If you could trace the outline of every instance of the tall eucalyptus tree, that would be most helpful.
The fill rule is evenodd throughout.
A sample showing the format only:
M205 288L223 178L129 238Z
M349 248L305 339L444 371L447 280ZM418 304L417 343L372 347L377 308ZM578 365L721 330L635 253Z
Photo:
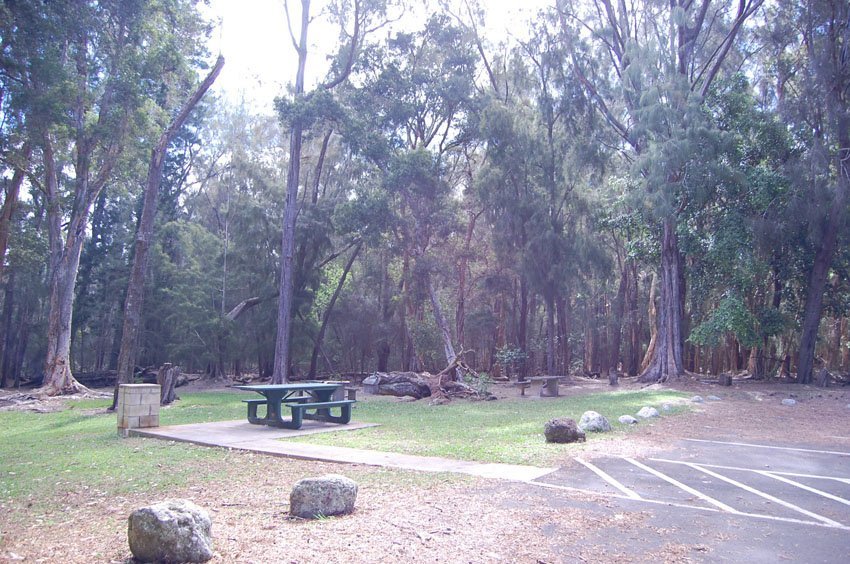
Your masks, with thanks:
M6 2L7 15L14 23L12 36L3 38L7 45L7 54L24 67L17 103L26 117L28 137L38 152L39 167L31 167L30 179L45 195L48 213L50 297L43 392L50 394L73 392L81 388L71 373L70 353L75 283L92 206L109 182L127 145L135 140L131 133L144 124L148 99L158 96L162 78L172 66L198 56L204 29L193 0L170 0L163 2L103 0L95 2L68 0L46 3Z
M646 0L631 3L597 0L588 4L574 0L557 0L565 41L572 50L573 70L601 114L620 139L620 148L634 164L632 169L643 179L643 194L656 225L661 253L657 343L649 365L640 377L644 381L663 381L683 374L684 310L685 276L678 231L680 217L689 205L694 174L701 174L700 184L709 181L706 170L696 171L710 156L714 142L701 114L705 95L731 55L747 20L760 8L764 0L673 0L669 2Z

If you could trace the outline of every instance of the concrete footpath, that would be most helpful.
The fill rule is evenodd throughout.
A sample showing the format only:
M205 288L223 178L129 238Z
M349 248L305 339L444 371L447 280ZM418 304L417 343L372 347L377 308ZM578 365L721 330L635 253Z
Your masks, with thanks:
M133 429L129 435L187 442L207 446L214 446L237 449L270 455L309 460L367 465L430 472L448 472L513 481L528 482L554 472L557 468L544 468L531 466L491 463L479 463L436 457L419 456L351 448L326 446L289 442L282 439L327 432L341 432L371 427L375 424L353 422L346 425L341 425L307 420L300 430L281 429L250 424L245 420Z

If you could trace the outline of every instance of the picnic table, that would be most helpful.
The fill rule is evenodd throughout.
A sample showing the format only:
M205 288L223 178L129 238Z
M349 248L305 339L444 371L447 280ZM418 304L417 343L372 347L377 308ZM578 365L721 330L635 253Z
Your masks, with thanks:
M539 392L540 397L555 397L559 396L559 389L558 387L560 376L537 376L530 378L530 382L537 382L542 384Z
M259 393L265 399L246 399L241 401L247 404L248 421L253 424L260 424L284 428L300 429L304 419L317 420L343 424L350 423L352 400L333 400L334 394L343 387L344 383L318 382L302 383L277 384L275 385L249 385L235 386L237 389ZM266 407L265 417L258 417L258 409L261 405ZM283 420L284 408L288 408L291 414L291 419ZM331 415L331 408L339 408L341 412L338 416Z

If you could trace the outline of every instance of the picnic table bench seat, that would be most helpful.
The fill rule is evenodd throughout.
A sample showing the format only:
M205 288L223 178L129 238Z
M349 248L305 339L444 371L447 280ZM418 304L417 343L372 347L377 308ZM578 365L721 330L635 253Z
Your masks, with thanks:
M265 398L258 398L256 399L243 399L242 402L246 403L248 412L247 416L250 423L255 423L255 424L264 422L265 418L258 417L258 406L265 406L268 410L268 400ZM285 401L294 403L310 401L314 400L314 397L309 395L303 395L289 398Z
M285 404L291 411L292 415L291 424L296 428L300 428L304 419L318 419L335 423L346 424L350 422L351 418L351 408L356 400L341 400L321 402L307 402L309 403L296 402L290 403L288 399ZM331 408L340 408L342 413L338 416L333 416L329 413ZM305 412L315 410L316 414L309 414Z

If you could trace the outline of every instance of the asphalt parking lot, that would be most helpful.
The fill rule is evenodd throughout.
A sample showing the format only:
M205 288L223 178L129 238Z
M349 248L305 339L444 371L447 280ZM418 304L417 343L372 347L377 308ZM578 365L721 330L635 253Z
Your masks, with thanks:
M850 562L850 452L783 443L767 444L689 439L682 441L674 448L661 454L643 458L605 457L589 460L577 459L577 464L545 476L533 482L550 490L572 490L604 495L621 510L650 513L656 521L670 527L670 541L688 543L709 539L707 553L694 555L689 559L709 561L790 562ZM634 539L638 547L642 539Z
M538 482L555 485L565 485L577 489L646 503L716 511L759 519L789 522L840 529L850 532L850 452L834 451L793 446L765 445L691 439L684 441L674 450L662 455L641 459L622 457L597 458L591 462L577 458L578 466L542 477Z

